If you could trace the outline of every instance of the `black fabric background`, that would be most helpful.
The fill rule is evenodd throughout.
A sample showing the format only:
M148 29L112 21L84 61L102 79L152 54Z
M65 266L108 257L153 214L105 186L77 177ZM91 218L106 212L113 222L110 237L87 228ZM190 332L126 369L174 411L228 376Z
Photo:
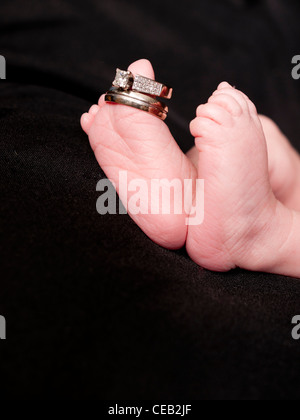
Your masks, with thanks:
M298 399L300 395L300 343L291 339L291 318L300 313L300 280L238 270L225 274L212 273L195 266L183 251L169 252L152 243L127 216L99 216L96 212L96 183L104 176L79 125L79 118L110 85L116 67L124 68L133 60L146 57L154 63L158 79L170 83L176 90L168 123L182 149L186 151L194 144L187 128L198 104L205 102L220 81L227 80L250 95L261 112L275 119L296 147L300 148L300 83L291 78L291 58L300 52L299 2L295 0L236 1L188 0L183 3L174 1L100 0L0 0L0 53L7 58L7 80L0 80L0 193L1 247L0 314L7 318L7 341L0 341L0 390L2 398L14 399L54 398L142 399Z

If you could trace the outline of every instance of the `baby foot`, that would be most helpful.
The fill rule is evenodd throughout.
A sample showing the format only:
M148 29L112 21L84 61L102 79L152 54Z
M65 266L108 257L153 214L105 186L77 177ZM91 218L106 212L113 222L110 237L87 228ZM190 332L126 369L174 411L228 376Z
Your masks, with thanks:
M115 183L121 199L125 205L131 198L133 193L128 193L127 199L123 197L118 184L120 171L128 171L128 182L137 179L146 181L150 189L151 180L155 179L171 181L175 179L196 179L196 170L189 159L183 154L170 132L166 124L161 120L142 111L127 106L106 104L102 95L98 105L93 105L88 114L84 114L81 120L82 128L88 135L97 160L109 179ZM131 214L129 208L129 213L133 219L150 238L161 246L172 249L177 249L183 247L186 241L187 230L186 221L186 214L177 215ZM150 63L146 60L141 60L131 65L129 69L134 75L138 74L154 79L154 72Z
M205 217L203 225L189 227L187 242L187 250L192 259L205 268L217 271L227 271L233 268L239 267L252 270L264 269L265 254L270 246L269 241L272 221L283 206L277 200L272 190L269 177L267 145L262 126L254 104L242 93L233 88L227 83L222 83L206 104L199 107L197 111L197 117L191 124L191 131L196 139L196 146L199 152L198 177L205 180Z
M277 199L282 202L285 206L295 210L300 210L300 158L298 152L294 149L289 141L276 124L269 118L259 114L260 121L262 125L267 145L268 152L269 172L270 181L272 189ZM194 147L186 154L198 169L199 152L196 147Z

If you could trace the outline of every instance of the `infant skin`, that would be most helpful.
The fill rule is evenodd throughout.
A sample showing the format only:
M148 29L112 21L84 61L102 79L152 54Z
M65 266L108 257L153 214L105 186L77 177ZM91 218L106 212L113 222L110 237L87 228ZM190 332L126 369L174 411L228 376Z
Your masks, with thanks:
M300 157L275 123L266 117L258 115L256 108L247 96L223 81L205 105L200 105L190 126L196 147L184 155L164 122L142 111L122 105L105 104L104 95L81 119L82 128L89 137L90 143L100 166L120 191L118 184L120 170L128 172L128 180L141 179L150 184L152 179L205 180L205 215L203 223L197 226L187 226L186 221L189 213L163 215L147 214L131 214L132 218L154 242L169 249L179 249L185 245L190 256L198 265L213 271L228 271L238 267L254 271L261 271L291 276L300 277ZM153 68L148 60L140 60L128 67L132 73L155 79ZM130 200L130 193L126 198L121 196L121 200Z

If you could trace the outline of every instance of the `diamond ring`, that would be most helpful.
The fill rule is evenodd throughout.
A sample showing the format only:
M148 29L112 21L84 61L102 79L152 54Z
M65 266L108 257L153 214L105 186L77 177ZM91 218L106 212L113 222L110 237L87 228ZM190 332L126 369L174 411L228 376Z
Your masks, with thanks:
M132 91L124 91L123 88L112 87L105 95L105 102L112 104L119 104L129 106L146 112L161 119L162 121L166 120L168 113L168 107L163 103L154 98L147 95Z
M173 89L163 84L157 82L151 79L138 75L134 76L130 71L124 71L117 68L116 76L114 81L113 86L129 91L131 90L137 92L149 95L163 98L167 99L171 99L173 93Z

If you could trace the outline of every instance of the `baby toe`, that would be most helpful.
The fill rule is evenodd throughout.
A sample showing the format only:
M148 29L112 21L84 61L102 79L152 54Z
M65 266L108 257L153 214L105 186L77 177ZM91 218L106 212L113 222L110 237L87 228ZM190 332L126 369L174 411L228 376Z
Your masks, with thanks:
M222 107L216 104L212 103L208 103L204 105L200 105L197 109L197 117L200 117L209 119L217 124L222 125L229 125L232 120L231 114L225 109Z
M94 117L95 116L96 116L99 111L100 107L98 105L94 105L90 108L89 113L90 115Z
M98 102L98 105L101 109L105 104L105 96L107 95L103 94L100 98Z
M86 113L82 115L81 120L81 126L83 130L86 134L89 134L90 129L94 120L94 119L93 115L89 114L90 113Z
M243 111L244 112L249 112L249 105L248 107L249 98L242 92L232 87L227 87L229 88L224 88L220 90L218 90L212 95L215 96L222 94L225 94L232 97L239 104Z
M215 133L217 128L220 126L210 119L206 118L198 117L197 118L190 122L190 131L193 137L198 138L203 138L201 137L209 138L211 135L211 133Z
M223 91L219 91L219 93L215 93L210 99L209 97L208 103L214 104L219 106L230 113L231 115L235 117L239 117L243 114L244 110L240 103L237 101L235 97L227 93L223 93Z
M229 88L233 88L233 86L232 86L227 82L223 82L221 83L220 83L217 90L220 90Z
M155 75L153 67L150 61L146 59L142 59L135 62L129 66L128 70L132 72L135 75L142 75L150 79L155 80Z
M224 93L229 94L235 98L239 103L243 109L244 111L248 111L253 117L257 117L258 119L258 113L257 109L255 105L246 94L232 87L229 83L225 82L222 82L219 86L217 92L217 93L221 92Z

